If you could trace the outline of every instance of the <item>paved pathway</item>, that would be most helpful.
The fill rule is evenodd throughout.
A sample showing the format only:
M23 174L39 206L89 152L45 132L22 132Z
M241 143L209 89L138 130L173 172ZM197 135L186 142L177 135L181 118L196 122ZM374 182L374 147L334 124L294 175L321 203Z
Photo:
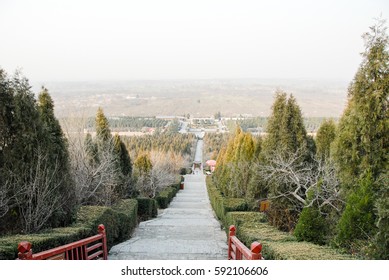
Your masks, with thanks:
M175 197L168 208L164 210L154 219L140 223L132 238L111 248L109 255L109 259L164 259L168 260L175 259L183 259L187 260L198 259L227 259L227 246L226 242L227 238L225 232L221 230L220 224L215 218L209 200L206 188L205 177L200 171L198 174L185 176L184 190L180 190ZM197 146L202 148L202 144Z

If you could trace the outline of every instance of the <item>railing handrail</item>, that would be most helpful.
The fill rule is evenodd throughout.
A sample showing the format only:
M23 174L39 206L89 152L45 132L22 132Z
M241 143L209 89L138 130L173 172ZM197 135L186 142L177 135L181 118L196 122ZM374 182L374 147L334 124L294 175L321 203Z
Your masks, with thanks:
M235 235L236 227L232 224L229 229L228 250L228 259L231 260L240 260L244 259L241 257L243 257L247 260L261 260L265 259L263 258L261 253L262 249L262 247L261 243L257 242L253 242L250 249L247 248Z
M97 243L98 246L92 245L97 249L101 247L101 251L96 256L102 255L103 260L107 260L108 252L107 253L106 234L105 228L102 224L98 226L98 234L96 235L67 244L51 249L37 253L33 254L32 251L32 243L25 241L20 242L18 246L18 260L44 260L54 256L66 253L66 259L68 259L68 255L67 253L73 250L77 250L79 248L84 249L80 252L81 258L89 259L88 253L88 249L87 245L97 241L101 240L101 243ZM78 251L77 253L76 259L78 259ZM73 252L72 254L74 259Z

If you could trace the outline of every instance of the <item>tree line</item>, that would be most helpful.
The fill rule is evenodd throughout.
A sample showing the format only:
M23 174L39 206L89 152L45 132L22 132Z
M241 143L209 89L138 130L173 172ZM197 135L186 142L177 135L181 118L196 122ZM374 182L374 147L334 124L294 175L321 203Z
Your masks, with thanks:
M246 133L238 126L226 145L221 148L217 158L217 166L212 179L225 197L242 197L255 202L255 208L259 201L269 200L271 205L267 213L268 219L271 224L285 231L293 232L298 239L337 247L364 258L389 258L389 179L388 175L389 135L388 95L389 91L389 67L388 38L384 24L381 20L363 36L365 40L365 48L360 66L348 90L348 103L337 125L331 120L325 120L319 128L315 139L307 135L301 111L294 96L281 91L276 92L275 98L267 125L267 136L255 139L250 133Z
M126 137L128 136L123 137L123 141L131 155L135 158L142 152L155 150L162 151L166 153L171 152L184 156L191 156L193 144L195 140L194 136L192 134L166 133L162 133L157 131L153 134L149 135Z
M154 117L137 117L122 116L118 117L108 117L109 128L113 131L141 131L142 127L161 128L165 127L168 123L168 121L163 119L158 119ZM95 125L95 121L94 118L88 118L87 125L87 129L94 129Z
M225 122L227 127L229 131L234 131L238 125L244 132L251 131L266 132L267 125L268 121L268 117L254 117L250 118L244 118L236 120L226 120ZM303 118L305 129L306 127L307 132L317 132L320 126L327 118L321 117L306 117Z

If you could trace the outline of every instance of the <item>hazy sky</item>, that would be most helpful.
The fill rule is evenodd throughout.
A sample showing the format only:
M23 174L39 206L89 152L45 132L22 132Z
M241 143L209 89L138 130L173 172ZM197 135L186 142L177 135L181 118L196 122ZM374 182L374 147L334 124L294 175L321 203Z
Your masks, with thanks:
M204 0L140 0L136 1L122 0L68 0L64 1L44 0L0 0L0 67L11 73L20 66L25 75L32 81L103 80L164 79L257 78L294 78L351 80L361 60L360 54L363 50L362 35L381 13L383 18L389 19L389 0L318 1Z

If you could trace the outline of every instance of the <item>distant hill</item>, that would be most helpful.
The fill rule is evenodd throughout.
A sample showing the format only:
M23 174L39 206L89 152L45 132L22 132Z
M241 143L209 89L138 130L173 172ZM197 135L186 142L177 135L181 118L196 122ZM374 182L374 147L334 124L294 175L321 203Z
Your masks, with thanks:
M99 106L103 107L106 114L113 116L145 116L190 114L196 117L214 115L219 110L223 116L236 116L240 115L257 116L268 116L272 104L275 91L280 88L288 93L293 93L302 109L304 117L339 117L342 112L346 102L347 90L347 82L322 82L303 80L273 80L245 79L243 80L198 80L142 81L94 82L56 82L44 84L49 90L55 102L57 116L62 117L74 112L82 112L89 116L93 116Z

